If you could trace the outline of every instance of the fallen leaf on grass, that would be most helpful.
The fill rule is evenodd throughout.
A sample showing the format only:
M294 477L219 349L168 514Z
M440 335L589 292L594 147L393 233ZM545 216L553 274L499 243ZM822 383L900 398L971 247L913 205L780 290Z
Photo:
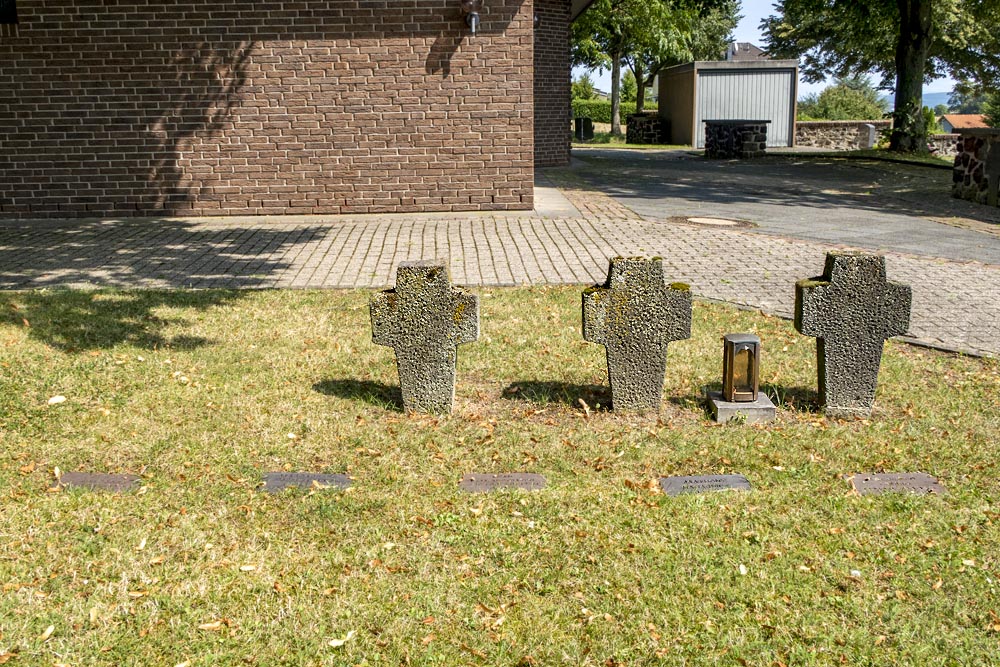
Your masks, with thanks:
M225 625L229 625L227 619L222 619L211 622L200 624L197 629L208 631L216 631L220 629Z
M257 569L255 565L243 565L238 569L242 572L249 572L254 571Z
M56 405L64 402L67 400L65 396L60 395L56 395L48 398L48 405Z
M355 630L350 630L345 637L338 639L329 640L328 645L333 648L338 648L343 646L355 636Z
M426 646L433 642L436 638L436 634L432 633L423 638L421 641L422 645Z
M54 625L49 625L45 630L38 638L39 641L45 642L50 638L53 633L55 629Z

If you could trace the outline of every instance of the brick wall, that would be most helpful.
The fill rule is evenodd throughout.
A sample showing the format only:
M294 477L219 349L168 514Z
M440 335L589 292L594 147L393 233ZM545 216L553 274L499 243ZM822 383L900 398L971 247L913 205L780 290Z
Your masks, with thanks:
M568 165L570 152L570 134L569 130L571 77L569 51L569 17L570 3L566 0L535 0L535 12L539 20L535 35L535 52L534 56L535 74L534 86L535 102L535 164L539 166Z
M398 4L381 0L303 0L293 3L252 3L245 0L159 0L154 3L99 0L17 0L20 23L13 37L0 38L0 215L7 217L191 214L206 215L377 212L531 208L533 184L532 0L489 0L482 15L481 33L470 38L456 0L412 0Z

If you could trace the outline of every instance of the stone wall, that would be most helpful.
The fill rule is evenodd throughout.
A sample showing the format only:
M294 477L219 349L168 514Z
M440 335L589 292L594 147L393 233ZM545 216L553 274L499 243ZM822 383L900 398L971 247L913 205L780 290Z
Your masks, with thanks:
M935 153L940 156L955 156L959 154L962 145L961 134L935 134L928 137L928 144L935 149Z
M892 124L890 120L873 120L871 121L796 121L795 140L796 147L812 147L821 148L833 151L842 150L854 150L871 148L872 144L870 140L871 132L868 126L875 126L875 143L879 138L879 133L890 128Z
M961 137L961 152L956 156L953 171L953 184L952 193L954 197L985 204L988 200L989 192L989 183L991 172L996 171L994 178L1000 178L1000 129L977 129L973 130L963 130ZM995 155L990 156L991 150ZM996 167L992 171L990 167Z
M659 116L656 111L629 115L627 119L626 142L630 144L664 144L669 142L669 122Z
M243 0L143 2L61 2L18 2L20 24L0 45L0 216L13 217L358 213L532 208L534 170L533 3L522 0L487 1L478 35L470 35L457 1L421 0L393 3L359 0L250 3ZM563 68L566 90L558 129L567 148L568 64ZM542 20L562 35L565 27L545 16Z
M705 157L710 158L726 159L759 157L766 154L768 121L760 120L707 120L705 124Z
M540 166L565 165L569 163L571 139L566 129L567 120L571 117L570 103L571 99L570 36L569 3L565 0L534 0L534 12L538 19L534 37L534 115L535 165Z

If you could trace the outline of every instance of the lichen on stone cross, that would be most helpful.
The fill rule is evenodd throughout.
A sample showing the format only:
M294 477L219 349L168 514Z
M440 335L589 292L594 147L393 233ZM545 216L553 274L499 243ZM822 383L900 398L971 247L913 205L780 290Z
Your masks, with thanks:
M479 335L479 302L477 296L452 287L447 267L439 262L402 262L397 269L395 288L373 295L370 304L373 343L390 347L395 350L404 408L408 412L450 413L454 403L457 345L477 340Z
M823 276L796 282L795 327L800 333L817 338L817 358L819 393L826 412L833 416L865 416L870 414L874 401L884 341L890 337L904 334L908 330L912 297L910 286L886 281L885 257L867 252L828 252Z
M584 340L605 346L612 397L612 407L616 410L658 410L661 402L669 342L690 338L692 303L689 286L678 283L665 285L661 258L616 257L611 260L605 286L595 286L584 291L582 299Z

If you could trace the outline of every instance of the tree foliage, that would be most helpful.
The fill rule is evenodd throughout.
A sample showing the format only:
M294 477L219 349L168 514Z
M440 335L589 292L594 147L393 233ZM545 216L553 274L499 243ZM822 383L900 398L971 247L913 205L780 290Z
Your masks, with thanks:
M637 97L638 85L635 76L631 70L627 70L622 78L621 91L621 98L622 102L635 102Z
M994 128L1000 128L1000 93L992 93L987 96L982 109L984 116L984 120L987 125Z
M970 114L983 113L983 107L987 103L988 95L981 87L970 81L957 81L948 99L948 110L953 113L962 114Z
M870 78L861 76L837 79L833 85L827 87L818 94L809 95L798 103L798 115L801 120L872 120L881 119L888 110L888 104L873 86Z
M620 134L621 66L628 66L637 80L636 101L639 111L643 108L646 88L663 67L700 58L721 56L730 34L738 21L738 0L596 0L572 25L572 59L574 65L611 70L612 134Z
M571 95L572 99L592 100L598 97L594 83L589 74L585 73L571 83Z
M869 2L845 2L841 0L778 0L775 14L761 23L770 54L780 57L802 58L802 74L807 81L819 81L830 75L841 77L872 72L880 76L880 87L896 92L891 148L898 150L918 150L924 148L926 130L922 110L922 86L925 79L946 75L991 86L1000 80L1000 4L995 0L873 0Z

